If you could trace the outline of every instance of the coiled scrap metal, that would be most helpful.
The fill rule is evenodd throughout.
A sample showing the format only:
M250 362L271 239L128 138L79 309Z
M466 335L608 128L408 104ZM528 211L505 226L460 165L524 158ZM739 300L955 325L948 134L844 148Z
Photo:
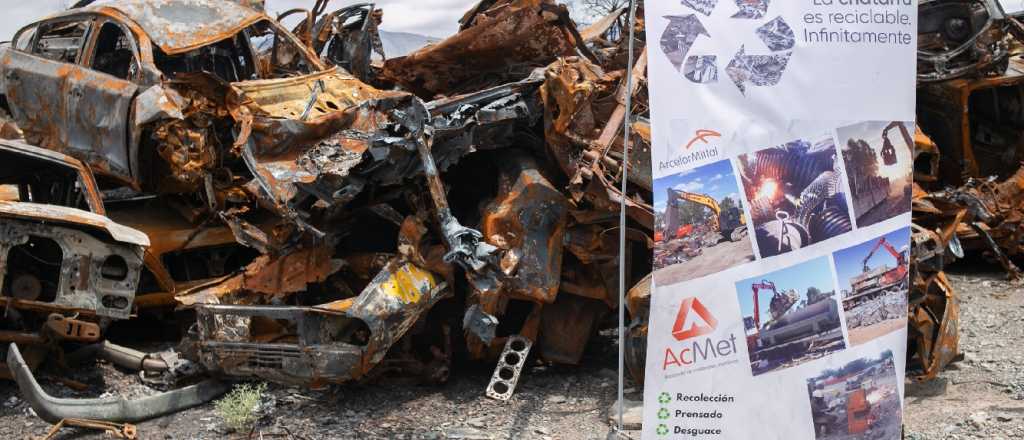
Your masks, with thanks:
M840 184L843 177L842 169L838 166L834 149L812 149L810 142L798 140L779 147L758 151L747 167L744 178L750 185L755 177L761 182L771 179L791 189L802 188L796 200L790 199L795 206L794 216L787 221L802 227L809 234L810 243L818 242L852 230L852 223L848 215L846 203ZM773 221L780 210L779 202L767 197L759 197L751 200L751 215L754 222L764 228L766 223Z

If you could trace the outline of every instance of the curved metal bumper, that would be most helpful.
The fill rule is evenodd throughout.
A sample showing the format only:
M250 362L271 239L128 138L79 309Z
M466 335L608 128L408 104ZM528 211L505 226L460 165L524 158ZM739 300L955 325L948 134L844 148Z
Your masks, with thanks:
M16 345L11 343L8 350L7 363L12 375L17 383L23 399L27 401L40 418L50 423L56 423L63 419L71 418L96 420L114 422L137 422L176 412L206 403L227 391L227 385L217 380L212 379L190 386L153 396L130 400L119 397L75 399L69 398L56 398L49 395L38 384Z

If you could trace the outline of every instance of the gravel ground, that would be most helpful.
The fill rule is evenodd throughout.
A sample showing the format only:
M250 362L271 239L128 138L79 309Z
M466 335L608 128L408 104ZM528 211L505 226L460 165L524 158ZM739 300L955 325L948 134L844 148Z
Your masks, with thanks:
M467 366L453 372L452 379L445 386L424 386L393 381L373 384L336 386L321 392L271 385L264 401L263 416L253 434L228 432L211 404L138 425L141 439L339 439L362 438L421 439L605 439L609 433L608 412L616 397L616 356L614 335L606 332L592 341L581 367L534 366L526 371L510 402L497 402L483 396L491 372L489 365ZM1024 285L1008 283L995 266L964 264L954 268L949 275L962 300L962 324L961 347L966 359L941 374L937 380L924 384L906 384L906 438L914 440L981 439L1004 440L1024 438L1024 351L1019 348L1024 338ZM38 374L46 390L53 395L87 397L109 392L134 397L156 393L141 384L133 374L100 362L95 368L74 372L71 377L90 386L78 392L52 379L53 371ZM50 426L33 415L9 381L0 383L0 439L18 439L44 435ZM93 430L65 429L57 439L106 439L111 437ZM627 400L641 400L641 390L627 382ZM639 431L629 432L639 439Z
M913 440L981 439L1004 440L1024 438L1024 351L1020 348L1024 339L1024 284L1009 283L996 265L969 263L956 266L947 274L961 298L961 349L965 354L965 360L944 371L936 380L922 384L907 384L905 393L906 423L906 438Z
M580 367L535 366L525 372L511 400L502 403L485 397L484 391L491 374L490 366L469 366L453 373L451 380L444 386L425 386L394 381L371 384L336 386L323 391L314 391L270 385L261 411L264 415L251 439L341 439L364 438L415 439L605 439L608 433L607 413L615 399L617 382L615 336L606 332L593 340ZM211 403L177 414L138 424L141 439L191 439L250 438L248 433L229 433ZM41 374L41 382L50 394L63 396L94 397L106 391L133 397L157 393L140 384L133 374L101 362L97 368L72 374L73 378L90 385L88 390L78 392L47 378L47 373ZM0 383L0 439L14 439L45 435L49 425L31 414L28 405L19 399L16 386L9 382ZM57 439L111 439L98 431L67 428ZM641 400L641 390L629 384L627 399Z

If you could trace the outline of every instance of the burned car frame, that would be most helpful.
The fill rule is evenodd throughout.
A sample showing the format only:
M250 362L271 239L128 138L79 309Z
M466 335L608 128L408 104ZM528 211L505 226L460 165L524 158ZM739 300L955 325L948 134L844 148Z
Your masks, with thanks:
M227 82L273 77L293 71L312 73L325 67L293 36L263 14L232 3L195 0L91 5L74 9L27 26L16 33L10 47L0 48L3 72L0 81L11 114L31 144L68 153L83 160L99 174L139 189L148 176L143 164L152 158L139 157L140 145L147 138L146 125L164 119L182 119L180 104L160 86L166 81L186 72L208 70ZM252 44L266 44L265 52L258 52ZM191 17L191 25L183 22Z
M47 350L44 346L61 341L92 342L101 338L102 328L112 320L130 318L143 263L144 250L149 244L148 237L140 231L118 224L107 218L97 185L89 169L76 159L16 141L2 140L0 144L0 160L6 165L0 173L0 187L10 188L18 196L0 201L0 284L3 294L0 298L5 309L0 340L31 345L32 361L38 363Z
M452 359L462 354L474 360L498 361L488 395L507 400L529 360L569 364L581 362L588 341L618 303L615 293L619 202L627 207L628 307L632 318L626 365L642 381L654 217L649 168L650 130L645 118L626 115L646 113L646 51L629 60L624 32L608 30L626 14L621 10L579 32L564 9L548 0L483 0L464 16L458 34L394 59L382 56L377 28L383 16L374 4L356 4L327 13L327 1L285 13L306 16L292 33L261 12L234 3L209 0L140 0L83 5L23 28L9 48L0 49L0 89L5 107L30 143L80 159L99 176L98 213L149 236L135 291L135 313L176 309L196 312L179 354L214 374L318 387L326 383L368 379L399 370L435 383L446 379ZM981 81L970 73L989 73L1001 66L1008 22L987 10L991 2L963 2L966 8L938 8L921 57L932 64L924 79ZM916 308L922 376L933 375L955 350L955 318L955 295L934 289ZM941 145L921 142L919 175L936 183L957 157ZM620 134L625 123L632 128L628 189L620 191L626 143ZM131 354L123 364L170 371L153 356ZM976 34L951 37L947 23L965 18ZM926 91L970 101L943 81ZM940 271L926 271L919 281L941 283ZM632 66L633 88L626 87L627 67Z
M918 45L918 81L924 83L942 81L973 74L999 73L1003 70L1010 55L1010 31L1017 31L1015 20L1006 16L998 0L924 0L919 2Z
M0 49L0 86L6 110L30 143L78 158L97 174L107 217L149 235L134 303L137 314L162 318L172 310L193 321L176 354L217 375L315 386L404 372L434 383L446 380L452 359L460 355L489 362L500 358L488 395L507 400L529 358L572 365L582 361L587 343L617 303L614 292L617 249L613 237L619 200L629 208L630 285L647 272L652 216L649 173L631 169L627 193L618 192L625 146L618 129L627 123L636 128L632 149L651 148L646 121L626 119L625 96L636 95L634 105L646 106L643 87L624 88L626 41L601 37L621 13L579 32L564 8L549 0L486 0L465 15L459 34L401 57L369 63L380 42L376 28L383 16L372 4L358 4L325 14L327 1L317 2L293 34L262 13L233 3L209 0L142 0L83 4L22 29L11 47ZM163 357L113 349L104 344L105 357L122 366L165 372L177 370ZM645 168L643 155L631 155L630 167ZM643 79L646 56L641 56L633 74Z
M354 379L365 375L446 292L439 288L464 273L474 290L489 290L489 305L506 282L506 292L531 289L514 274L521 249L493 246L480 231L460 225L440 176L473 151L506 148L523 139L519 133L540 122L539 95L541 76L530 71L508 83L426 104L410 93L374 88L342 68L326 68L311 49L260 12L229 3L206 0L153 0L144 2L108 2L76 8L24 28L0 55L6 106L29 141L83 159L100 177L105 188L128 187L106 195L110 218L144 231L154 239L145 257L138 307L181 305L199 311L196 358L212 370L235 375L257 375L306 384ZM305 363L306 368L245 367L263 355L229 351L227 342L259 348L258 340L224 341L216 328L228 320L204 318L212 313L223 318L243 312L258 324L287 310L295 310L275 328L300 351L330 353L327 341L310 337L303 324L337 312L363 337L338 354L352 354L331 366ZM557 14L540 18L545 1L520 0L500 20L526 20L547 39L579 34ZM401 364L441 365L430 375L440 377L450 356L451 327L429 326L412 333L447 333L414 361L409 357L394 359ZM561 271L560 258L523 262L522 277L537 264L548 291L544 298L520 297L527 301L553 302ZM398 297L418 299L389 303L380 286L402 284L393 277L423 288ZM359 16L359 32L372 31L372 4L338 12L339 19ZM395 234L368 245L354 222L376 219L375 235ZM551 60L579 45L570 38L543 53ZM580 331L589 332L602 308L593 307ZM521 200L510 200L501 217L527 208ZM555 202L559 193L546 181L540 194ZM535 336L541 314L538 304L528 325ZM558 220L544 233L561 230L565 217L564 205ZM609 295L578 289L601 302ZM523 175L529 189L540 175ZM581 353L575 349L561 359L577 360ZM504 271L498 268L499 254L507 254ZM479 344L473 351L481 358L489 352ZM560 239L543 244L560 251ZM489 232L503 234L514 223ZM408 192L417 183L428 191ZM234 303L246 304L247 310L232 309ZM458 57L458 51L431 57ZM495 42L511 48L515 42Z

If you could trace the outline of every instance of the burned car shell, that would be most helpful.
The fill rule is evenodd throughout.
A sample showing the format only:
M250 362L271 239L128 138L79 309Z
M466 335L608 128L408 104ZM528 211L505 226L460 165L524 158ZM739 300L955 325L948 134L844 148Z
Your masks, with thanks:
M340 382L361 377L383 360L389 348L411 329L420 316L449 294L446 284L430 273L410 263L396 260L388 263L359 296L312 307L287 307L203 304L197 306L200 360L207 369L231 376L256 376L275 381L317 387L329 382Z
M53 312L75 312L102 317L124 319L129 317L139 278L144 248L149 245L149 237L138 231L118 224L103 215L71 207L28 202L0 201L0 265L3 269L0 278L6 298L14 307ZM102 214L103 208L91 176L83 165L73 158L13 141L2 141L0 151L7 154L19 154L77 171L90 207ZM40 264L47 266L59 266L59 270L47 269L30 269ZM48 261L40 256L59 257L59 261Z
M264 21L303 53L298 55L316 71L325 67L296 39L262 13L234 3L205 0L152 0L144 2L112 2L68 10L27 26L16 33L11 47L0 47L0 90L6 97L10 112L29 143L69 154L87 163L98 173L136 188L140 188L140 158L138 149L144 135L143 126L162 119L181 119L180 111L163 89L165 76L155 64L155 48L167 56L179 55L194 49L231 38L252 24ZM128 57L129 68L120 77L98 68L96 52L102 28L108 25L122 33L126 47L117 49L117 56ZM79 36L54 38L42 42L40 34L78 24L85 28ZM64 58L52 53L63 45L71 46L63 52ZM252 68L261 70L257 59Z

